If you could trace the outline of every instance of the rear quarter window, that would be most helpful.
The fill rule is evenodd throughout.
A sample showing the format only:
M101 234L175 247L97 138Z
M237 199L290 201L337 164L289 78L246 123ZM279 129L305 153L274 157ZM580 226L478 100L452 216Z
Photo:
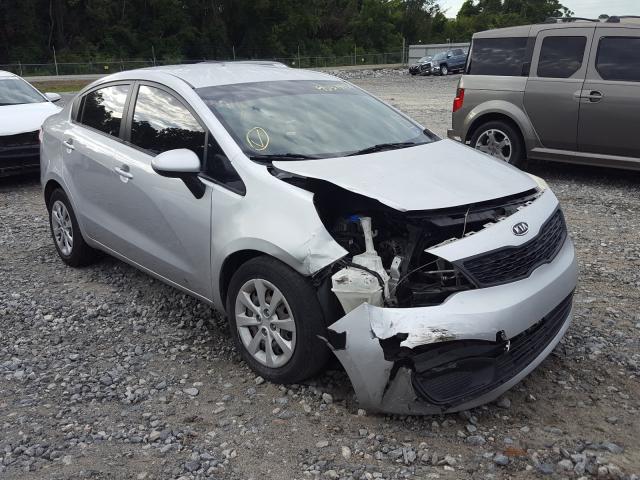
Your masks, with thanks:
M640 82L640 37L605 37L600 40L596 61L596 68L603 80Z
M528 75L528 67L530 63L532 54L532 40L527 37L511 37L509 38L482 38L473 40L468 64L466 73L472 75L517 76Z

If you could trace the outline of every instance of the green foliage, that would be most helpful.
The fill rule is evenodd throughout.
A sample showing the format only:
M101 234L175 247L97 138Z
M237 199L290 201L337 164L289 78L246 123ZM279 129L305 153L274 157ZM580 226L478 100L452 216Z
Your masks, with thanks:
M444 36L452 41L468 41L474 32L490 29L544 22L548 17L572 16L572 12L561 4L559 0L465 0L458 13L456 19L447 23Z
M46 63L52 60L54 47L59 62L68 62L93 60L118 62L122 59L149 59L155 54L156 59L214 59L241 58L265 58L305 56L353 55L356 46L358 54L399 51L404 38L407 44L445 41L468 40L474 32L482 29L540 21L549 16L567 13L558 0L466 0L456 19L447 19L436 0L1 0L0 5L0 63Z

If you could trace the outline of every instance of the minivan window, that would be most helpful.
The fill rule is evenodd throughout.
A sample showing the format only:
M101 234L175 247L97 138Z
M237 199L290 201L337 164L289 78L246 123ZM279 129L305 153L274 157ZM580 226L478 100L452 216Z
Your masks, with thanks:
M470 54L471 58L467 68L467 74L474 75L515 76L521 76L526 73L524 67L526 63L530 62L527 46L528 41L528 37L514 37L512 38L482 38L473 40Z
M80 116L78 121L83 124L112 136L118 137L122 120L125 105L130 86L128 85L116 85L98 89L86 94L82 101Z
M142 85L139 89L135 105L131 129L131 143L152 153L157 154L174 149L186 148L196 153L202 162L204 157L205 131L191 113L177 98L165 91L151 86Z
M555 36L544 38L541 48L537 71L538 77L557 78L569 78L581 68L583 60L586 44L586 37L582 36Z
M602 79L607 80L640 82L640 38L636 37L605 37L600 40L596 61L596 68Z

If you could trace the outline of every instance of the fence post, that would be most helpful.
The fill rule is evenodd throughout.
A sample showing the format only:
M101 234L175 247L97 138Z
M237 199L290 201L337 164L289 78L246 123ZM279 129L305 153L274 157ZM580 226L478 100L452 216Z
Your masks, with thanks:
M60 75L59 74L58 69L57 59L56 55L55 46L52 46L53 50L54 62L55 66L56 76Z
M155 50L153 45L151 46L152 50L153 65L156 66L156 63Z
M356 60L357 52L357 45L354 45L354 50L353 65L356 65L357 63L357 58Z
M18 61L20 75L21 77L23 76L23 72L22 68L21 61Z
M232 45L233 59L235 62L236 58L235 47L236 46Z
M401 64L404 64L405 62L405 51L406 47L405 43L406 41L404 37L403 38L402 52L401 59Z

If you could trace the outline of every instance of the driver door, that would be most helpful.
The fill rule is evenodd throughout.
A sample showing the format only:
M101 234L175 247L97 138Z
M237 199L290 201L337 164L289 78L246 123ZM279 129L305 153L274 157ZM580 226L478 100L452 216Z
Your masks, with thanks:
M114 194L111 201L118 217L118 230L111 233L110 242L118 253L158 275L206 299L212 299L210 252L211 248L211 188L205 187L203 198L196 198L181 179L160 176L151 167L152 159L158 154L168 150L186 148L195 152L204 163L206 130L184 101L169 89L155 84L135 83L129 113L130 123L124 134L123 155L117 159L118 164L113 166L113 174L109 180Z

